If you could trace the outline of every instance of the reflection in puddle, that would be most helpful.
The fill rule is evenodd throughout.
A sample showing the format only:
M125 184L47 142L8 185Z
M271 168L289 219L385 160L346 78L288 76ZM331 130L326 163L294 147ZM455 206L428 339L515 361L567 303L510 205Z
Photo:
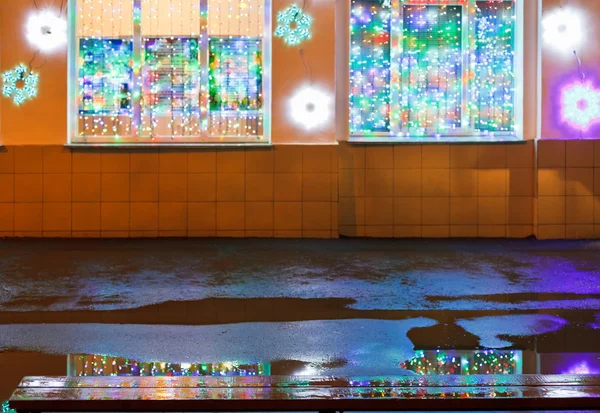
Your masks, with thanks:
M299 362L294 366L294 370L285 370L281 362L265 363L243 363L233 362L203 363L184 363L152 362L100 355L68 355L69 376L236 376L271 376L272 364L275 364L275 372L279 375L315 375L328 373L326 367L334 367ZM522 351L485 350L465 351L421 351L416 351L415 356L401 363L398 375L414 373L421 375L507 375L522 374ZM345 361L339 361L340 365L346 365Z
M422 375L463 375L486 374L484 375L497 374L506 375L522 373L522 351L485 350L477 351L437 351L417 351L415 356L409 360L401 364L402 368L416 373Z
M69 371L68 375L73 376L190 376L271 376L271 365L267 363L253 363L243 364L236 362L198 363L178 363L141 361L101 355L68 355L68 361Z
M540 355L541 365L541 374L568 374L591 375L600 374L600 353L553 353Z
M1 412L4 413L13 413L16 411L14 410L9 408L8 401L6 401L1 404Z

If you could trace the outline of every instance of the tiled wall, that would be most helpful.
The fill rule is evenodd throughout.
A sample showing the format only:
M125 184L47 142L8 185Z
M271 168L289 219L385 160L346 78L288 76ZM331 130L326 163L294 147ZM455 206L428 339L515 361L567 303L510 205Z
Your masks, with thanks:
M272 150L174 151L163 150L105 151L94 149L73 152L60 146L22 146L0 149L0 236L95 237L217 236L236 237L308 237L329 238L338 236L337 154L332 146L282 146Z
M373 146L363 147L346 145L340 146L340 234L348 236L387 237L526 237L534 234L534 177L535 153L534 142L505 145L419 145Z
M534 235L541 239L600 238L600 141L550 141L502 145L401 145L277 146L271 149L199 150L71 150L58 146L10 146L0 150L0 236L65 237L147 237L168 236L213 237L302 237L335 238L339 236L394 237L526 237Z
M538 190L539 194L537 206L538 222L538 237L543 239L554 238L558 239L595 238L600 238L600 141L550 141L538 142Z

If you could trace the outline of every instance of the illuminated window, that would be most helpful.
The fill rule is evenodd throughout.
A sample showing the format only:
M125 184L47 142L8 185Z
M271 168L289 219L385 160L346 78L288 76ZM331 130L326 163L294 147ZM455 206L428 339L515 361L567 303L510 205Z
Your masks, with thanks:
M522 2L508 0L350 0L350 136L355 139L376 140L437 139L460 140L497 138L514 139L519 137L521 60L519 53L520 23Z
M71 27L77 28L70 35L70 104L69 141L75 144L120 144L268 143L270 139L270 0L71 0L77 6L70 9Z

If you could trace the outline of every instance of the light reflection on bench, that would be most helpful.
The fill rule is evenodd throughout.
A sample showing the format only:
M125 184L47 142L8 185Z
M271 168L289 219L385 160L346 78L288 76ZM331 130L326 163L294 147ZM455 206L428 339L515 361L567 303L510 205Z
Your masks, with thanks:
M313 411L326 412L361 411L425 411L572 410L579 409L600 410L600 376L550 375L493 376L409 376L387 377L304 377L300 376L238 377L25 377L10 399L10 406L19 413L34 412L203 412Z

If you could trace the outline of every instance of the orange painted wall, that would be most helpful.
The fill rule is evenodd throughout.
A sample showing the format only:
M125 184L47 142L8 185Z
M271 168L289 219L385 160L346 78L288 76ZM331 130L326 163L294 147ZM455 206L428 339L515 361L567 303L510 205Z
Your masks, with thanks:
M32 65L35 69L47 58L47 62L38 70L41 75L39 97L18 108L7 99L2 99L0 134L3 145L42 145L65 144L67 135L66 127L67 87L67 54L65 50L46 56L38 56ZM273 84L272 88L273 104L272 142L276 144L291 143L335 143L335 130L333 116L329 126L317 132L305 132L290 123L287 100L297 88L309 82L298 48L286 46L281 39L273 38ZM332 103L335 85L334 0L308 1L307 12L315 17L312 39L303 44L305 59L310 69L312 84L332 94ZM0 71L8 70L22 62L28 63L35 52L25 38L24 27L28 14L35 10L32 0L0 0ZM289 0L273 0L274 14L294 2ZM54 3L54 0L37 0L40 7Z
M43 67L37 69L41 76L39 88L39 97L22 107L17 107L8 99L2 98L0 131L2 144L9 145L61 144L66 143L66 113L67 101L66 72L67 68L66 49L48 56L38 55L32 64L32 68L37 68L47 60ZM36 50L30 46L25 37L25 24L28 14L35 9L32 1L0 0L0 72L11 69L20 63L29 63ZM37 2L41 6L51 3L51 0L44 0Z
M547 44L543 44L542 51L542 130L541 137L554 139L561 138L580 138L579 133L570 130L555 122L561 116L556 104L560 99L560 86L565 83L565 77L577 73L577 65L576 60L572 53L557 53ZM563 3L565 7L569 7L579 11L584 19L583 30L585 39L582 45L577 51L582 63L583 68L589 79L596 79L596 86L600 86L600 48L597 41L600 35L600 1L592 0L570 0L566 2L559 0L543 0L542 18L557 8ZM581 138L598 138L597 133L582 133Z
M0 99L0 137L4 145L64 144L66 140L66 50L44 56L38 56L32 64L35 68L46 62L39 70L41 77L39 97L20 108L15 107L8 99ZM287 100L295 89L308 81L298 48L289 47L276 37L273 41L273 132L272 143L333 143L335 139L334 119L324 131L309 133L300 130L289 122ZM303 45L306 60L310 67L313 83L334 94L335 86L335 0L308 0L308 10L315 18L313 38ZM576 71L575 58L569 54L557 55L546 45L542 45L542 138L566 138L579 137L555 122L559 114L555 105L559 97L558 87L565 76ZM35 51L25 39L24 24L29 13L34 10L33 1L25 0L0 0L0 71L6 71L21 62L29 63ZM587 0L569 0L569 6L581 9L586 19L584 28L586 39L595 39L600 35L597 28L600 21L600 2ZM600 47L590 40L578 51L585 70L591 78L600 78ZM561 5L561 0L543 0L542 15ZM528 80L525 85L525 105L530 108L533 89ZM289 4L291 0L273 0L274 14ZM535 122L531 113L526 110L525 129L531 131ZM54 0L38 0L40 6L51 4ZM534 49L528 48L526 54L535 53ZM595 137L585 133L583 137ZM533 34L528 31L526 37Z

